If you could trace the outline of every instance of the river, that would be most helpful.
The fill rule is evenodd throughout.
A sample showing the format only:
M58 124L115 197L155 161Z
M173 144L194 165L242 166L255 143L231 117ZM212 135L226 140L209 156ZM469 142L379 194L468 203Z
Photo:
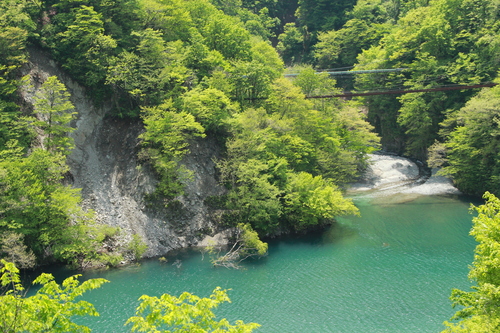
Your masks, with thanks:
M361 217L340 218L338 224L322 232L301 237L292 237L269 241L269 255L262 259L245 263L242 271L211 267L207 257L194 250L185 250L167 257L168 261L148 260L139 265L99 272L85 273L84 278L102 277L112 281L99 289L88 293L84 299L93 303L102 316L79 319L79 323L86 324L96 332L128 332L128 328L123 326L127 318L133 315L141 295L159 296L163 293L179 295L185 290L206 298L217 285L228 290L232 303L221 305L216 311L218 318L226 317L232 322L239 319L261 323L262 327L256 331L264 333L345 332L438 332L444 328L442 322L449 319L454 312L448 298L453 287L468 290L470 283L467 278L468 266L473 261L474 240L468 235L471 225L470 200L456 193L443 181L432 178L420 189L396 177L401 186L392 186L387 182L377 183L372 176L369 187L353 186L355 191L350 193L361 212ZM70 273L58 272L59 277ZM381 184L384 189L377 189Z

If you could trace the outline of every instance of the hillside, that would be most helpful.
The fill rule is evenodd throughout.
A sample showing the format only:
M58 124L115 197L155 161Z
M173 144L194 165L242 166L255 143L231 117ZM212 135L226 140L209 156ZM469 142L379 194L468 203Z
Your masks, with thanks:
M69 261L78 266L86 261L116 263L124 258L159 255L174 248L198 244L205 236L246 224L263 237L308 230L333 223L337 215L356 213L356 208L342 196L342 187L357 178L367 165L367 154L380 148L375 131L380 135L383 149L417 158L453 177L459 189L469 194L498 193L498 88L445 91L439 88L495 81L497 70L497 6L487 1L478 2L439 0L427 3L347 2L335 6L323 1L258 2L163 1L126 0L109 3L98 0L29 3L11 0L2 4L2 59L0 149L2 153L2 233L32 251L39 260ZM337 98L307 99L315 95L334 94L345 88L366 91L393 90L397 88L437 90L401 95L374 95L349 101ZM317 70L337 66L355 69L346 81ZM41 163L48 169L31 169ZM74 246L84 238L86 245Z

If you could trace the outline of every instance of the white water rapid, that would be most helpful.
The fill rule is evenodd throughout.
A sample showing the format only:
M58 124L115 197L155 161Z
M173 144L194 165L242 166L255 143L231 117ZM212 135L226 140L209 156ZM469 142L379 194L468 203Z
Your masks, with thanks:
M397 156L382 154L371 154L369 158L370 165L363 175L358 181L350 186L347 192L349 196L356 196L385 197L385 201L390 196L393 202L402 202L410 200L421 195L455 195L460 194L460 191L454 187L451 180L443 176L436 176L437 170L433 169L431 175L423 175L418 165L412 161L406 158Z

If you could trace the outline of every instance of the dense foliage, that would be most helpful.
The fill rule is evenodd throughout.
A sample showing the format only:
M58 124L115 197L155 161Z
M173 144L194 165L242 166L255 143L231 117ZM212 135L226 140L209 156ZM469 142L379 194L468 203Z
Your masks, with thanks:
M470 234L474 236L478 244L475 251L474 261L470 269L469 278L478 284L472 287L475 291L468 292L454 289L451 296L454 304L463 307L452 319L459 320L458 323L445 323L449 327L443 332L465 332L483 333L496 332L500 330L500 206L500 200L492 194L487 192L484 196L485 204L473 208L478 214L473 220L473 227Z
M484 191L488 191L496 195L500 195L500 160L498 155L500 143L500 90L498 86L493 88L483 90L458 111L448 114L447 123L453 123L453 126L445 127L443 134L446 139L444 143L435 145L431 151L436 155L442 154L442 160L437 163L443 166L442 172L452 176L458 187L467 192L480 196Z
M296 86L287 79L277 79L263 108L249 108L229 120L229 128L232 135L227 142L227 157L219 163L222 174L222 179L229 189L226 204L229 211L226 217L231 220L250 224L263 234L272 233L280 229L303 230L329 221L335 216L357 212L351 202L343 198L336 184L343 184L353 179L364 165L365 155L377 147L377 137L370 132L370 126L364 121L353 105L327 100L316 107L305 99L301 87ZM295 82L306 87L317 86L319 90L322 84L329 84L330 78L312 75L308 77L305 70L304 77L299 76Z
M29 2L22 0L2 1L1 41L4 52L0 58L0 139L2 198L0 217L2 234L29 245L26 255L34 252L36 256L81 263L84 257L96 257L100 241L114 234L92 228L92 215L79 209L79 191L60 184L68 170L64 158L72 147L69 122L76 117L64 86L53 77L36 90L32 114L20 114L16 96L18 88L33 89L16 74L26 59L26 45L46 48L64 69L90 92L96 104L109 99L113 104L113 116L141 118L145 126L139 158L156 170L160 182L152 198L164 200L165 205L183 193L183 187L192 175L181 163L192 139L216 136L226 153L218 163L227 194L212 202L225 211L219 222L231 227L245 222L264 236L288 230L300 231L330 222L335 216L357 212L354 206L341 195L341 186L354 179L365 164L366 154L379 146L360 110L361 104L333 99L310 102L308 96L337 92L336 81L303 64L290 70L298 75L291 79L282 78L284 65L308 60L322 67L353 66L358 69L406 68L401 72L355 75L355 87L366 91L398 86L410 89L430 88L447 84L470 84L494 79L498 67L497 6L489 0L471 1L465 0L344 2L312 1L238 1L122 0L111 3L103 0ZM431 165L441 165L463 191L480 195L486 190L498 194L497 121L494 89L470 100L476 91L436 91L394 96L372 96L362 99L370 121L380 134L384 147L425 160L429 154Z
M348 2L333 6L323 3L289 1L285 3L245 1L226 2L189 0L51 1L28 2L23 0L2 1L3 12L0 30L4 50L1 57L0 180L0 230L5 240L15 239L27 258L33 253L39 260L51 258L81 266L90 260L103 260L115 264L121 258L99 250L100 244L120 233L115 229L100 230L93 225L92 213L81 210L79 191L61 183L69 170L65 160L73 146L68 135L72 132L71 121L77 117L65 86L54 77L30 86L29 78L20 81L16 71L26 60L26 45L45 48L73 78L86 87L96 104L111 100L113 107L111 116L141 118L146 131L141 134L142 146L139 157L142 162L151 164L159 179L157 189L150 199L168 204L183 192L183 187L192 174L181 163L193 139L213 136L225 148L224 158L218 162L227 194L216 201L225 212L219 221L227 227L242 223L264 235L291 230L299 231L332 222L335 216L357 212L355 206L341 195L341 186L354 179L365 166L366 154L378 147L378 140L360 112L360 105L336 100L310 103L304 96L333 89L335 82L327 76L316 75L311 67L300 68L301 74L292 81L282 78L284 63L270 41L279 42L279 50L292 50L289 57L294 57L292 31L311 31L313 41L317 30L326 27L340 27L343 22L341 14L354 5ZM20 111L15 97L19 88L34 94L33 110ZM339 10L336 17L316 25L311 16L328 13ZM142 246L132 246L137 254Z
M354 74L339 81L343 87L365 91L438 89L434 91L404 94L376 95L359 98L368 109L368 120L380 135L382 144L388 150L418 158L424 161L429 157L429 165L435 167L444 166L444 172L453 177L459 189L470 194L481 195L487 190L499 195L498 177L497 118L495 112L496 88L489 92L487 87L478 95L478 89L444 90L440 88L461 85L471 85L490 82L496 79L499 67L498 19L500 12L497 2L486 0L473 1L465 0L396 1L358 1L347 14L345 23L340 27L320 29L317 35L318 42L312 45L315 64L320 68L353 67L354 71L404 68L400 71Z
M465 192L480 195L487 191L500 195L499 137L499 87L479 90L439 90L405 94L367 96L353 102L337 99L310 100L306 97L340 92L338 86L366 91L428 89L452 85L469 85L496 80L500 62L499 4L490 0L383 0L367 1L285 0L115 0L5 0L0 2L0 193L0 255L27 267L49 258L83 267L94 262L118 263L122 254L101 252L102 243L119 237L119 229L94 225L92 212L83 211L79 191L63 183L68 171L66 157L73 147L71 122L77 117L65 86L54 76L36 84L19 76L19 68L27 62L27 47L45 48L70 76L86 88L96 105L108 100L114 106L110 117L130 117L144 123L139 158L156 171L159 182L152 199L168 204L181 194L192 173L181 164L191 141L215 136L224 153L217 163L226 194L206 201L222 212L219 222L223 227L239 227L259 249L264 250L254 231L262 235L305 230L331 223L336 216L358 212L352 202L342 197L342 186L353 180L366 165L366 155L380 146L373 129L377 130L384 148L428 161L429 166L443 167L441 172L452 176L457 186ZM479 261L470 275L479 282L478 293L455 293L457 302L468 307L459 316L472 316L463 325L483 325L482 311L487 311L493 325L498 323L498 316L489 306L497 287L478 273L483 261ZM356 74L338 82L314 69L338 68L360 70L401 69L396 71ZM139 258L144 248L137 236L120 251ZM490 202L479 210L479 221L491 221L486 210L495 209L496 201L488 195ZM21 108L18 93L23 89L34 96L32 106ZM284 64L292 66L293 79L283 78Z
M357 87L366 90L386 89L392 87L411 89L421 89L453 84L472 84L489 81L496 75L498 64L496 39L498 10L490 1L460 1L436 0L428 5L409 10L379 42L360 54L356 69L408 68L401 72L358 76ZM399 97L375 96L366 98L366 102L371 106L369 117L377 126L386 143L392 143L395 148L422 159L426 158L428 149L439 136L440 124L447 118L447 114L461 107L477 91L471 90L462 91L436 91L407 94Z

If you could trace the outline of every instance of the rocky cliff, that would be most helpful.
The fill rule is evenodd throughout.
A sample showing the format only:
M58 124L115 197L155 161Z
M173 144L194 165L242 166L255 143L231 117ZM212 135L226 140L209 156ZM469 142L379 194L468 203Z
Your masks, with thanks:
M201 139L192 143L190 148L191 152L182 162L195 173L192 181L186 184L185 195L179 197L174 208L167 208L162 205L151 205L144 200L145 194L150 193L154 190L156 182L154 174L148 165L142 165L136 157L140 146L138 135L144 130L140 120L118 119L110 116L110 107L105 105L96 107L84 88L71 79L49 56L39 49L30 49L30 59L23 69L23 76L28 74L35 89L26 89L20 94L27 109L33 102L33 94L49 76L57 76L66 86L71 95L71 100L78 113L77 118L73 125L76 129L72 134L76 146L67 159L71 169L71 175L67 177L73 186L81 189L84 207L95 211L96 219L98 223L121 227L124 238L130 238L132 234L138 234L148 244L147 257L162 255L173 249L206 243L206 235L218 233L216 225L211 219L205 199L210 196L221 194L224 190L217 183L215 165L213 161L219 154L217 146L211 138ZM225 238L218 235L217 242L224 242Z

